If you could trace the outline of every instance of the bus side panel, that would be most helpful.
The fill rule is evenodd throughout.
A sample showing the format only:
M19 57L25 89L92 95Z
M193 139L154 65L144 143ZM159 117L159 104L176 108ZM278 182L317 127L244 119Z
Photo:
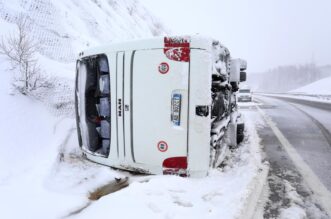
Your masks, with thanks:
M212 60L211 54L205 50L195 49L191 49L190 77L189 109L189 123L188 146L189 144L188 153L188 171L191 176L206 176L209 168L210 158L210 141L211 119L210 113L212 100L211 97L211 82ZM209 106L209 112L208 116L200 116L196 115L196 106Z

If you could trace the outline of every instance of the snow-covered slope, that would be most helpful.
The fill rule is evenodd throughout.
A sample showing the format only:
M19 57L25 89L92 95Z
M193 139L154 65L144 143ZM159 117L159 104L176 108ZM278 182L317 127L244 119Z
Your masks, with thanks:
M13 0L9 1L5 0L0 0L0 19L10 23L14 22L20 14L26 15L30 17L32 21L32 25L31 34L42 44L40 52L47 57L58 61L73 62L79 51L87 47L109 42L117 40L121 40L161 35L165 33L163 26L155 17L151 16L145 8L135 0L86 0L82 1L76 0Z
M259 141L254 127L249 128L250 137L246 139L242 147L233 152L233 156L228 161L227 168L212 171L209 177L201 179L193 179L170 176L131 176L130 184L128 188L94 202L88 199L90 193L110 182L117 181L113 178L124 178L128 173L115 170L88 161L82 157L78 144L74 117L73 100L74 71L76 54L86 47L117 40L121 40L159 35L165 33L162 25L135 0L10 0L12 1L0 0L0 36L4 36L14 30L13 23L20 13L27 15L33 20L31 34L41 42L41 47L37 58L42 66L53 78L54 88L41 90L32 97L19 94L12 91L11 85L12 73L6 70L10 67L6 59L0 55L0 98L1 102L0 113L0 217L8 219L17 218L66 218L70 214L77 218L104 218L108 217L133 218L192 218L196 217L219 218L237 218L242 212L247 198L255 189L254 185L262 165L258 145Z
M329 77L317 81L302 87L291 91L290 93L300 93L304 94L321 95L331 95L331 77Z
M309 63L301 65L290 65L280 66L276 68L268 70L269 71L258 73L250 73L247 78L247 83L251 85L254 90L260 92L277 92L275 93L284 92L288 92L292 90L300 88L323 78L331 76L330 66L318 66L313 63Z
M31 23L31 32L29 32L36 41L40 43L39 50L38 61L42 68L46 73L52 77L52 81L56 86L52 89L43 89L34 94L42 102L51 108L56 115L62 115L73 116L74 111L73 106L73 90L75 70L75 60L79 52L85 48L104 44L115 41L150 37L158 35L163 35L167 32L160 21L149 13L140 3L135 0L86 0L82 1L76 0L14 0L8 1L4 0L0 0L0 37L5 37L14 32L15 28L14 24L20 15L29 16Z
M74 119L57 115L49 112L42 102L28 96L18 95L12 95L10 87L10 72L5 72L6 62L0 57L0 70L1 74L0 87L0 99L2 103L0 110L0 202L1 208L0 217L8 219L25 218L41 219L74 218L106 218L110 216L120 218L236 218L246 213L245 204L249 202L250 194L255 193L260 171L262 167L258 136L252 123L248 123L247 130L249 137L245 139L243 145L233 152L232 156L228 159L226 168L212 170L209 177L198 179L183 178L174 176L130 176L130 184L127 188L93 202L88 199L89 193L117 178L124 178L127 173L111 169L107 167L95 164L82 158L78 144ZM255 117L249 121L256 121Z
M122 176L108 168L88 162L80 157L73 115L73 91L76 53L87 47L107 43L112 41L154 36L164 34L162 24L147 11L135 0L41 0L0 0L0 37L4 37L14 32L15 28L14 24L20 14L30 17L32 24L29 34L40 43L38 58L39 63L52 78L55 88L38 91L33 97L24 96L13 91L11 86L13 75L9 70L10 66L8 60L0 55L0 98L1 102L0 115L0 192L1 218L61 218L72 210L85 203L89 191L93 191L98 186Z
M10 95L10 74L1 67L0 94L0 99L2 103L0 113L0 191L1 195L0 202L1 206L0 217L9 219L24 218L61 218L73 209L85 203L88 191L93 191L96 185L100 185L116 177L121 177L113 171L108 168L79 159L72 155L72 150L78 150L77 137L75 134L75 124L73 120L68 118L59 118L50 113L44 105L35 99L21 95ZM90 177L93 181L85 180ZM62 151L66 155L60 156ZM0 57L0 62L5 61Z

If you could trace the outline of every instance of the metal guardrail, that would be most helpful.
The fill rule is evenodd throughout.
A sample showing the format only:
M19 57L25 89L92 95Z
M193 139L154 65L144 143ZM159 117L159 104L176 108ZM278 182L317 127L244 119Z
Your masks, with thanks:
M282 96L278 96L275 94L270 95L261 93L257 94L260 95L261 95L273 97L279 99L285 100L289 102L296 103L304 105L309 106L326 110L331 111L331 101L330 103L326 102L321 102L312 100L296 98L294 97Z

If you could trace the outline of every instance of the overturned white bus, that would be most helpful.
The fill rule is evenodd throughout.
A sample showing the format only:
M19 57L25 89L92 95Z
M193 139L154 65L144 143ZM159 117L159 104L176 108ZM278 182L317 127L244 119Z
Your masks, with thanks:
M195 36L188 37L164 37L120 43L90 49L80 53L77 62L75 97L77 127L79 143L84 155L91 161L117 168L153 174L175 174L187 176L203 176L207 175L209 168L217 166L221 163L228 145L236 146L237 142L241 140L243 135L243 123L238 124L241 115L237 113L235 93L238 89L238 84L245 79L244 68L234 68L242 60L231 60L229 51L217 41L207 38Z

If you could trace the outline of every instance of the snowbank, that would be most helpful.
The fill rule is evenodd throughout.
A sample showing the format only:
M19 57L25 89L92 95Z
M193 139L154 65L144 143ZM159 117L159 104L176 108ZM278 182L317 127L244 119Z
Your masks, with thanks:
M331 77L329 77L317 81L313 83L307 85L297 89L290 91L290 93L299 94L318 95L331 95Z
M174 176L159 176L131 177L131 184L126 188L116 193L104 197L93 203L74 218L103 218L105 214L113 217L130 218L237 218L246 213L246 205L252 193L256 192L256 182L259 172L262 168L259 141L253 122L248 117L248 130L246 134L250 136L239 148L233 151L224 168L211 170L208 177L199 179L185 178Z
M253 101L247 102L237 102L237 103L239 107L239 109L242 108L253 107L258 106L263 104L253 99Z
M30 1L20 0L0 1L0 36L7 36L15 31L14 23L20 14L27 15L33 21L30 33L32 37L41 43L38 58L39 63L51 78L54 83L55 87L51 89L42 89L34 94L34 98L20 95L11 90L12 75L8 70L8 61L0 56L0 98L1 102L0 117L0 168L1 218L59 218L66 215L74 209L86 203L89 193L105 183L124 176L118 172L82 159L78 145L73 114L75 59L78 52L84 48L118 40L146 37L163 34L164 30L163 25L139 4L136 0L111 1L101 0L80 2L76 1L34 0Z
M273 93L260 93L255 95L261 95L268 96L272 97L272 96L276 97L280 97L292 99L296 99L305 101L322 103L329 104L331 104L331 95L325 95L301 94L291 94Z
M197 218L235 218L241 216L250 195L254 192L254 181L258 175L262 165L258 138L253 123L249 123L246 139L242 146L234 151L223 169L211 170L209 176L201 179L183 178L172 176L135 176L90 162L82 158L78 145L73 114L73 98L74 60L79 49L113 40L145 37L163 33L162 25L152 17L134 0L116 1L89 1L82 4L78 1L48 1L44 0L34 1L15 0L10 2L0 1L0 35L6 35L13 27L12 23L20 12L27 14L35 21L31 34L44 43L38 60L51 76L55 76L56 84L54 89L41 91L40 95L35 99L12 92L11 87L11 74L5 70L9 67L4 59L0 56L0 98L1 102L0 115L0 182L1 218L62 218L76 211L76 218L104 218L109 215L124 218L186 217ZM87 198L91 192L116 178L123 178L130 175L129 187L95 201L91 201Z
M0 118L3 122L0 125L1 140L0 149L0 185L1 201L6 207L1 210L1 218L59 218L67 216L78 209L83 210L71 218L104 218L106 214L123 218L158 218L162 217L177 218L235 218L240 216L245 209L249 196L255 191L254 182L262 166L259 148L259 140L252 120L248 118L248 137L240 147L232 152L232 156L227 160L225 168L211 170L208 177L199 179L185 178L174 176L135 176L90 162L82 158L77 141L74 119L66 117L57 117L44 105L37 101L21 95L11 95L9 83L10 75L6 73L0 83L0 98L6 107L1 108ZM116 178L124 178L126 174L130 176L130 185L126 188L95 201L90 201L88 197L90 192Z
M13 93L10 85L11 77L10 72L4 71L7 67L3 59L0 58L1 65L0 66L1 77L0 84L0 98L1 102L0 117L1 121L0 126L0 176L1 212L1 218L58 218L71 209L84 203L88 193L104 182L120 175L104 167L79 159L74 159L73 153L70 152L73 147L78 151L77 139L75 133L75 123L73 119L60 117L56 117L40 101L18 94ZM64 148L66 149L64 157L60 156ZM85 179L91 179L91 181Z

